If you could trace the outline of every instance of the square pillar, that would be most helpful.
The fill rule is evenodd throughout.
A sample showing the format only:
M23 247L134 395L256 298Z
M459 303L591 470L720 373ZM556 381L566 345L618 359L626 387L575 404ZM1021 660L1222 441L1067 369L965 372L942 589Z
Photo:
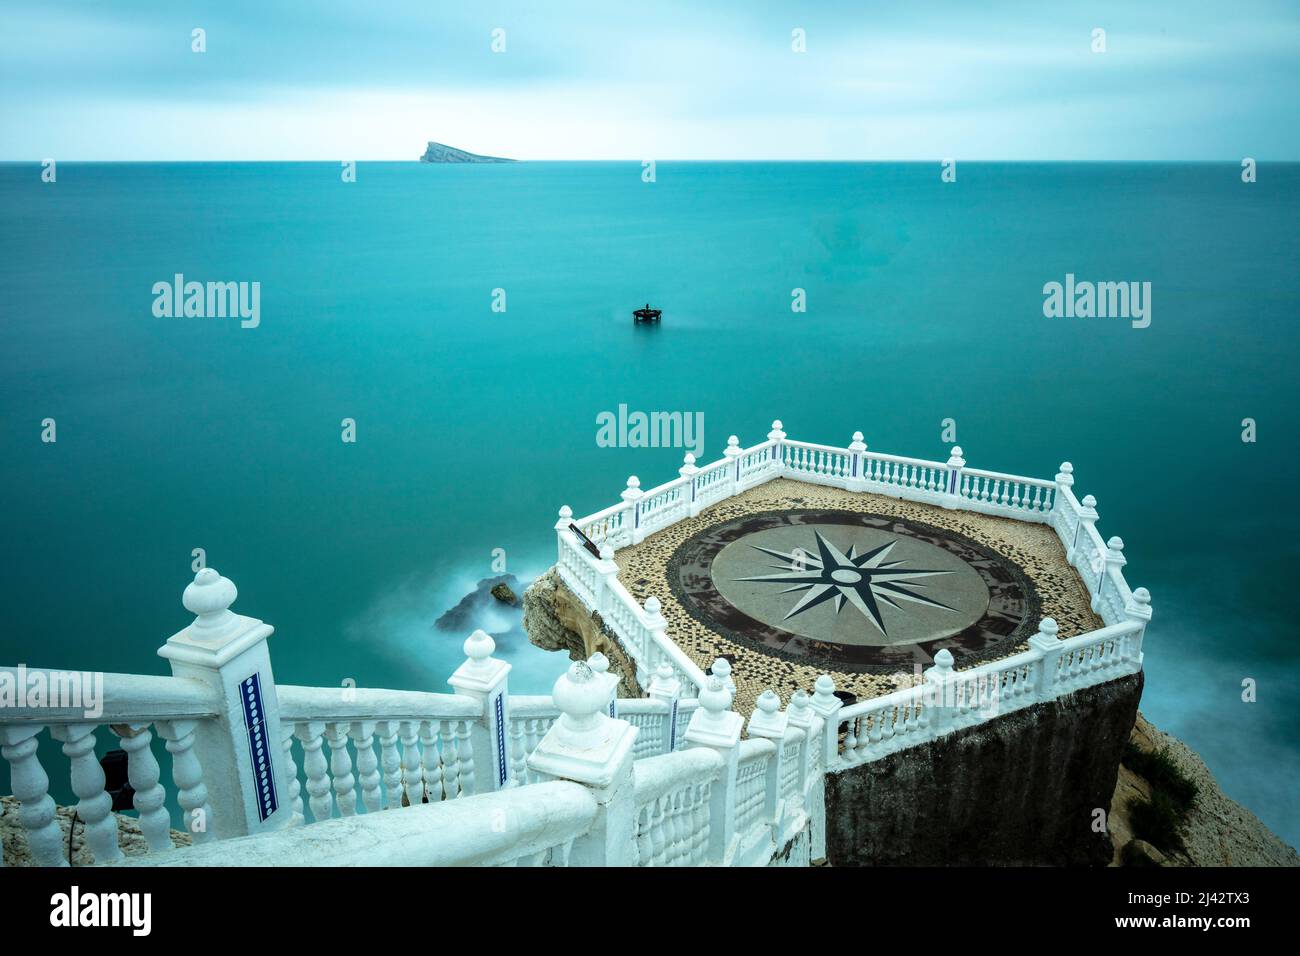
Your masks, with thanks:
M259 620L229 611L238 594L233 583L211 568L203 568L184 592L182 604L197 617L191 624L167 640L157 653L169 661L174 676L200 680L217 690L220 700L217 719L197 721L194 731L193 752L201 766L210 816L206 826L215 838L223 839L279 828L289 823L288 782L281 760L281 732L277 693L266 643L274 628Z

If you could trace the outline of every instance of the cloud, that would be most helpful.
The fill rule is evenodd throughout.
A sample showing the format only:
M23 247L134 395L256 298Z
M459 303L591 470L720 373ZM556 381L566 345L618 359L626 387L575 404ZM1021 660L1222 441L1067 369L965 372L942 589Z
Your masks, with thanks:
M524 158L965 158L1219 158L1300 156L1300 131L1277 120L1280 93L1300 81L1300 11L1280 3L1256 3L1248 15L1225 20L1218 6L1199 2L1064 4L1045 8L1009 2L974 5L948 1L868 10L858 4L831 2L803 11L779 3L727 3L703 9L683 3L614 8L595 3L444 5L402 0L372 6L335 2L303 8L235 1L178 6L154 2L112 8L76 1L53 8L6 5L0 32L0 130L11 159L59 154L78 159L412 158L427 137ZM1090 52L1092 27L1107 28L1108 53ZM190 52L190 29L207 29L208 53ZM790 30L807 30L808 53L791 53ZM506 29L507 53L491 53L494 27Z

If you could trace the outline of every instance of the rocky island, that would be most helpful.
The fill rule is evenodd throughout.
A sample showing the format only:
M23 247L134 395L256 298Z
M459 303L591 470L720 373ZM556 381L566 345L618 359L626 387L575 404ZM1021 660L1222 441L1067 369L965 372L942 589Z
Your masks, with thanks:
M476 154L433 141L429 141L424 154L419 158L419 162L430 163L513 163L517 160Z

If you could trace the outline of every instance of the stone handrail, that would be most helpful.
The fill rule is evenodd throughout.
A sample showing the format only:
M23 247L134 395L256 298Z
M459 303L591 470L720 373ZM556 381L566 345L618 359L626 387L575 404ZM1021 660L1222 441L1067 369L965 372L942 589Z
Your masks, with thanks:
M634 783L636 863L640 866L700 865L705 862L708 848L709 805L713 784L723 772L725 761L714 749L698 748L639 760L634 767Z
M1 666L0 687L24 688L23 699L31 701L36 683L41 686L41 702L35 706L5 705L0 710L0 721L9 724L35 723L43 726L86 723L88 719L99 725L151 723L159 720L204 719L217 716L220 696L201 681L182 677L70 671L20 666ZM58 706L57 702L75 685L78 698L90 706Z
M0 701L0 754L10 765L11 789L20 802L19 820L25 830L32 859L44 866L68 866L46 771L38 755L39 735L47 728L68 761L71 788L79 800L75 809L85 824L86 843L97 860L120 858L117 817L111 812L113 798L105 791L106 777L95 751L98 731L105 726L126 757L128 779L136 792L134 802L143 836L151 852L173 848L170 815L165 807L167 792L152 741L157 734L171 755L172 783L185 820L205 820L210 813L202 763L195 748L196 734L210 733L221 711L220 696L207 684L191 678L31 669L22 666L0 668ZM195 839L206 839L209 833L196 830Z
M1049 701L1075 690L1140 671L1142 664L1143 621L1132 620L1060 641L1054 620L1045 618L1026 652L965 670L953 671L951 653L940 650L935 665L924 673L924 683L839 709L832 738L827 739L829 766L834 769L858 765L1028 706Z
M278 688L281 720L295 722L318 721L336 722L362 720L378 721L396 720L478 719L482 714L482 702L461 695L362 688L329 688L307 687L280 684Z
M45 767L35 750L44 729L62 743L92 858L105 863L118 859L118 827L97 755L107 728L127 755L128 769L149 853L173 849L167 787L162 781L167 765L153 736L161 738L172 757L173 795L182 809L182 825L198 842L239 833L213 832L208 788L228 786L205 765L201 753L217 768L230 757L218 743L232 738L236 748L247 748L245 724L222 725L223 699L216 688L197 678L69 672L15 667L0 669L0 680L10 687L33 688L31 706L0 697L0 736L21 806L20 817L34 860L47 866L66 862ZM274 790L292 826L462 798L493 789L485 774L492 748L485 735L474 733L485 719L483 699L476 696L362 688L277 685L278 735L268 719L264 749L278 748L280 779ZM503 706L506 751L516 783L538 782L525 763L561 712L551 696L505 695ZM641 729L636 756L654 756L679 747L695 701L684 705L673 699L630 699L611 703ZM75 681L86 683L88 710L48 705L56 699L48 690L71 687ZM466 641L467 653L483 654L482 639Z
M129 866L325 866L608 865L613 866L762 865L778 857L805 866L811 859L815 828L824 828L821 800L816 795L822 774L809 762L808 732L821 730L802 697L784 714L774 713L766 696L761 720L750 720L751 739L740 740L742 720L729 710L731 694L720 678L713 677L695 706L687 749L628 762L639 728L605 714L608 684L589 662L577 662L561 677L551 698L518 698L523 720L539 719L558 707L557 723L531 763L540 781L452 801L432 801L394 813L365 813L226 840L167 853L112 861ZM667 716L672 704L661 699L617 701L633 715ZM608 761L592 763L592 740L607 741ZM556 780L552 771L560 770L576 779ZM666 692L662 679L655 692Z
M119 861L119 865L206 866L450 866L565 865L573 839L589 832L599 810L591 791L576 783L557 781L455 801L414 806L400 813L371 814L331 820L312 826L178 850L162 857L144 856Z

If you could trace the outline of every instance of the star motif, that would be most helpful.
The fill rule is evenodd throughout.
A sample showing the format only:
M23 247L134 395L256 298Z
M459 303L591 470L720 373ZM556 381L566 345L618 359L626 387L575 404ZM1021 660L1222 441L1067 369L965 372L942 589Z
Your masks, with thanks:
M851 545L847 556L814 529L819 555L815 556L798 549L789 553L751 544L757 550L781 560L787 565L774 565L781 573L739 578L735 580L794 585L780 593L806 592L784 617L788 619L830 600L834 600L836 614L849 602L883 634L888 636L878 601L903 611L900 600L956 612L953 608L916 592L926 584L907 583L921 577L948 574L952 571L902 568L902 560L886 561L898 539L856 556L856 545Z

